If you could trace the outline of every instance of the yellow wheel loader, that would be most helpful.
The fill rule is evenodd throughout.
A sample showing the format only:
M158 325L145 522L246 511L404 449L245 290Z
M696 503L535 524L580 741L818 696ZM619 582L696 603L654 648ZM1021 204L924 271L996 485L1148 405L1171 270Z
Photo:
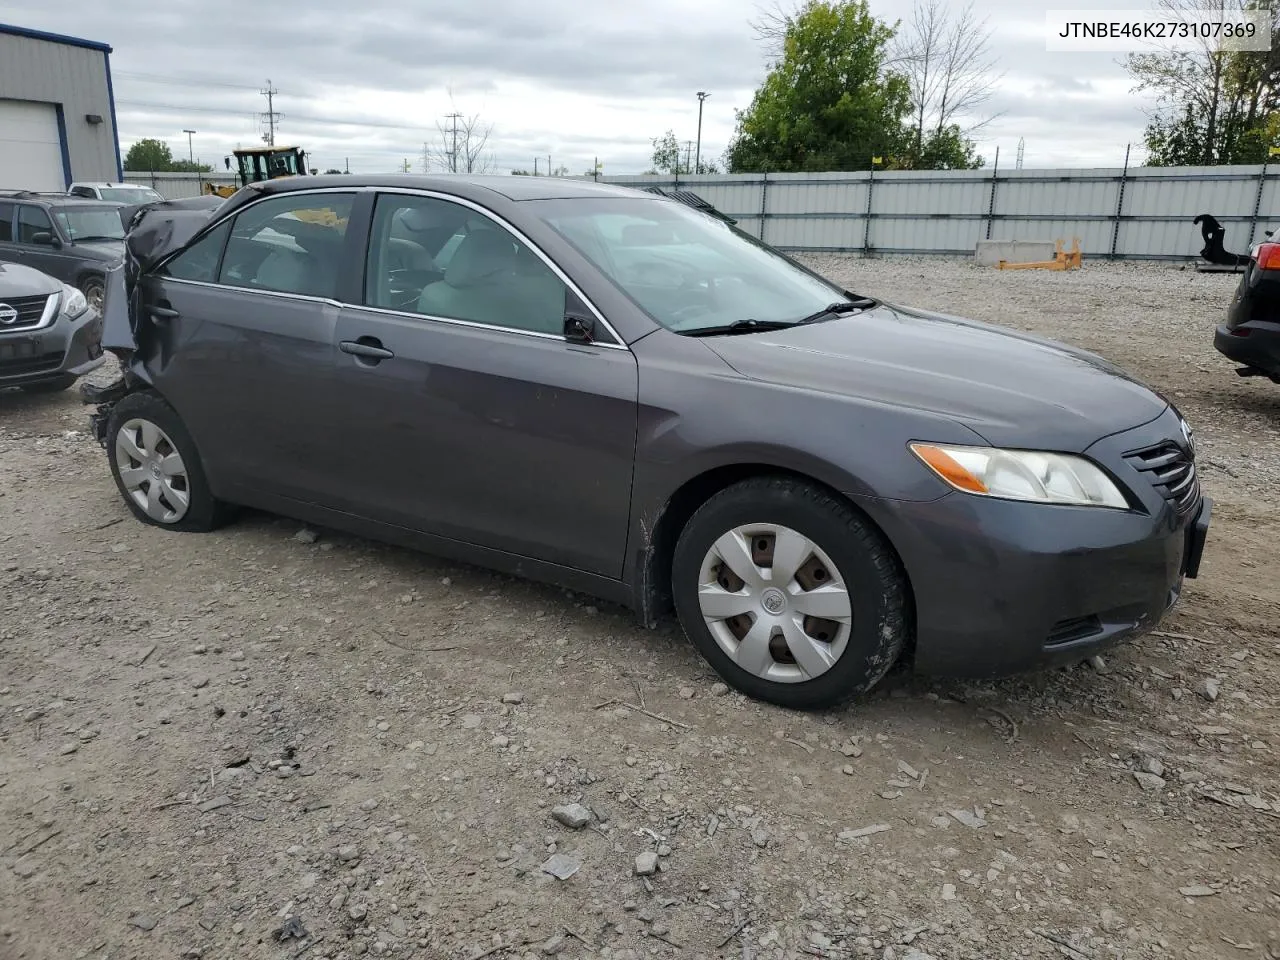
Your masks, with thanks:
M306 164L306 154L301 148L285 146L236 149L233 153L236 161L237 184L233 186L219 186L207 181L204 185L205 193L227 198L247 184L278 178L309 174ZM336 225L341 222L329 211L313 210L296 213L299 219ZM229 171L232 167L232 157L225 157L224 164Z

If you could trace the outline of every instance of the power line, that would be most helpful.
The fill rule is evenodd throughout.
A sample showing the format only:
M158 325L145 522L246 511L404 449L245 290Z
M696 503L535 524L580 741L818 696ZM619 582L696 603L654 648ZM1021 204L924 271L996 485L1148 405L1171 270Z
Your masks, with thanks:
M459 113L455 112L445 116L452 121L452 145L448 155L448 159L449 169L451 173L457 173L457 138L458 132L457 121L463 116Z
M213 86L218 87L256 91L260 90L259 86L212 80L186 80L162 75L117 71L112 74L117 78L134 79L150 83L198 88Z
M269 77L266 82L266 88L260 91L267 99L268 105L268 110L263 116L268 124L268 132L266 138L267 145L275 147L275 132L277 120L281 115L274 110L273 97L280 92L272 87Z

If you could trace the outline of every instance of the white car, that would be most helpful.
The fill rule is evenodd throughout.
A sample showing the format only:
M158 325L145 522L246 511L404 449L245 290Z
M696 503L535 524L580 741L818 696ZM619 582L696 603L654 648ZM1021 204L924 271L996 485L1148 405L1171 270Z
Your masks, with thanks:
M117 202L131 205L161 201L165 198L152 188L130 183L96 182L76 182L69 187L68 194L97 200Z

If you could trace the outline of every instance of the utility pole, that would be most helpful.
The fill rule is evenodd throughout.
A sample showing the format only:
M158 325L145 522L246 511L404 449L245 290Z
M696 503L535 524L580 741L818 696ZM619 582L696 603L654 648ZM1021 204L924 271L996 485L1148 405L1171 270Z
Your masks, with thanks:
M701 132L704 100L710 96L709 92L700 91L696 93L699 103L697 133L697 146L694 173L700 173L700 156Z
M344 174L350 174L349 165L349 158L344 158Z
M533 176L539 176L538 170L539 158L535 157Z
M449 154L449 170L453 173L457 173L457 139L458 131L457 122L461 117L460 113L455 112L446 116L452 123L452 145Z
M550 154L548 155L547 174L549 176L554 176L554 169L552 166L552 159Z
M192 138L197 131L189 129L184 129L183 132L187 134L189 142L189 165L194 168L193 151Z
M685 170L686 174L693 173L690 165L693 151L693 142L686 139L686 149Z
M262 117L268 122L268 132L265 138L267 146L275 147L275 132L278 119L283 116L274 110L274 96L280 92L273 88L270 79L266 80L267 87L259 92L267 98L268 104L268 110Z
M598 181L600 165L598 160L598 156L593 158L593 166L592 171L593 177L593 181Z

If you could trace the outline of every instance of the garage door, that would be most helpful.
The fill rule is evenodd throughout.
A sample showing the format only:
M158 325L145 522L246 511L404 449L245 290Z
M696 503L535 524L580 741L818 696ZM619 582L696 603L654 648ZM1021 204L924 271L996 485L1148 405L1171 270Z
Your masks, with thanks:
M0 189L25 189L43 191L65 191L68 185L64 176L61 142L56 109L52 104L6 99L0 99Z

